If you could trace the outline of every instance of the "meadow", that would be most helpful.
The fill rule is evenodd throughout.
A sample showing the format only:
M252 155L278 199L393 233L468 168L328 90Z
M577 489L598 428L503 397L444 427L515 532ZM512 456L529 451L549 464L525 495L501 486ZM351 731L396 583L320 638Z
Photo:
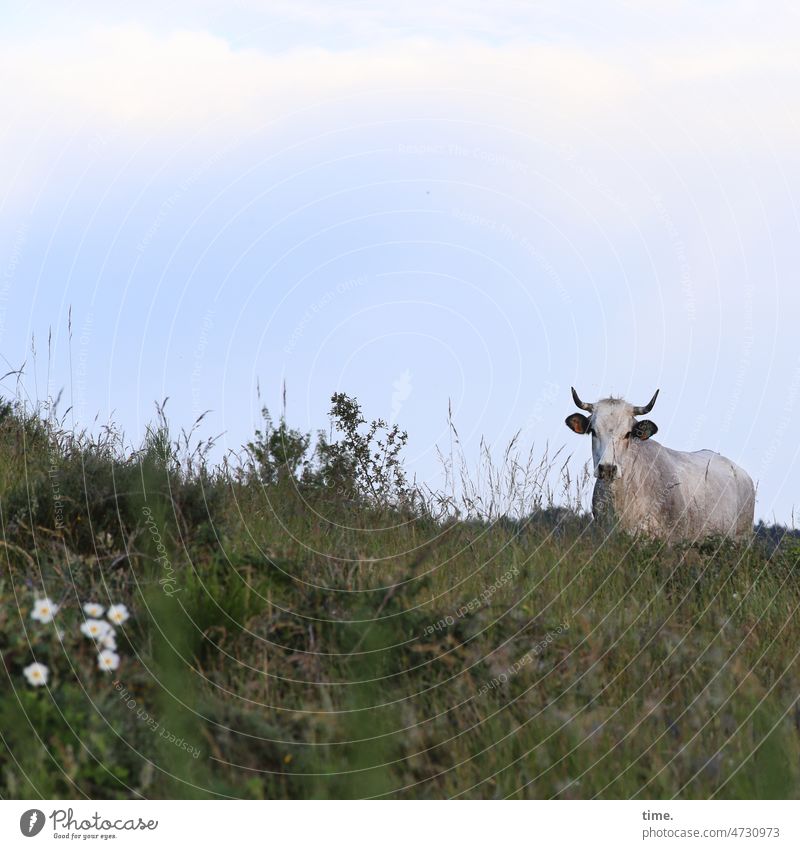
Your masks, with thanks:
M569 481L558 453L535 461L510 449L471 478L458 450L442 457L452 487L435 493L408 480L401 461L406 434L382 421L367 422L354 398L333 396L330 432L306 435L268 417L243 451L213 465L196 429L173 434L162 406L142 446L131 448L114 428L73 433L53 406L6 402L0 410L0 649L4 667L0 705L0 795L4 798L796 798L800 795L799 538L778 528L762 529L746 546L716 540L676 548L599 529L580 508L579 490L589 481ZM561 467L562 485L551 491L549 471Z

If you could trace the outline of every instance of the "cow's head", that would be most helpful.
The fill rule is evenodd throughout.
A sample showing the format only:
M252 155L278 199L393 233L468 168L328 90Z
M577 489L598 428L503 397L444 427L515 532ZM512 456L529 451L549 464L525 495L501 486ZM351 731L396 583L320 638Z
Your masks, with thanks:
M625 465L632 439L647 440L659 430L653 421L647 420L636 420L636 416L648 414L653 407L658 395L658 389L646 406L634 406L621 399L607 398L591 404L582 402L573 387L572 394L576 406L588 412L589 416L578 413L567 416L566 425L578 434L591 433L595 477L612 480L624 475Z

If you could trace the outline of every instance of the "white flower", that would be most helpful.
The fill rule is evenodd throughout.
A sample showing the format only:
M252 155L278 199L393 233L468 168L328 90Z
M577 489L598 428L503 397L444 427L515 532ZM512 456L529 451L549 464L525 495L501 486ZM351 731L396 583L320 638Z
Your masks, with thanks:
M81 624L80 629L83 634L90 638L99 640L106 636L112 629L110 624L104 620L94 619L87 619Z
M113 650L105 649L98 654L98 667L104 671L112 671L117 669L121 658Z
M47 597L36 601L33 609L30 617L43 623L50 623L60 607Z
M83 605L83 610L87 616L98 619L103 615L105 608L97 602L88 602Z
M110 626L109 629L98 641L102 648L113 651L117 651L116 634Z
M117 604L109 606L107 613L107 617L114 625L121 625L128 619L130 615L125 604Z
M49 671L46 665L35 662L24 668L23 672L29 683L33 686L44 686L47 682L49 675Z

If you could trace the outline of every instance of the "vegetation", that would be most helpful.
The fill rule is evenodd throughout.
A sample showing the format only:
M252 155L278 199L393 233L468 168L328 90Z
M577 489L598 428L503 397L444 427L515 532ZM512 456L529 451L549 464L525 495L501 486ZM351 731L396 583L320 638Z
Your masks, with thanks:
M454 427L450 453L443 456L451 489L435 494L409 482L401 464L406 434L380 420L367 424L356 400L340 394L332 397L331 432L311 437L269 417L240 456L209 464L210 442L196 442L196 429L173 438L162 406L143 446L132 451L112 426L95 435L69 432L50 405L34 411L17 402L0 408L0 644L5 682L0 698L0 793L4 798L241 797L251 798L440 797L611 798L796 798L800 793L800 674L797 663L800 541L790 534L763 533L744 548L713 541L682 549L601 533L577 507L580 483L564 478L561 492L547 490L548 470L561 464L558 455L534 462L511 445L495 466L487 448L478 480L468 478ZM99 669L93 643L78 631L85 601L125 604L131 617L118 627L119 668ZM35 602L47 597L60 607L49 622L30 618ZM47 685L32 686L23 671L35 660L49 670Z

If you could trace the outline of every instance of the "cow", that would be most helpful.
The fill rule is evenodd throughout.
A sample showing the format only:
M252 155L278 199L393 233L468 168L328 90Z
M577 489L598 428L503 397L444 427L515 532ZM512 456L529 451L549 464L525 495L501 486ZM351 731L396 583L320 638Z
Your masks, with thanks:
M609 522L632 534L653 537L671 542L696 541L713 535L743 541L753 532L755 489L751 477L732 461L710 450L683 452L665 447L651 438L658 430L655 423L647 419L636 419L651 412L659 393L658 389L648 404L641 406L632 405L620 398L609 397L593 403L583 403L573 387L572 394L575 405L589 414L574 413L566 418L567 427L579 434L591 434L595 482L592 505L595 520Z

